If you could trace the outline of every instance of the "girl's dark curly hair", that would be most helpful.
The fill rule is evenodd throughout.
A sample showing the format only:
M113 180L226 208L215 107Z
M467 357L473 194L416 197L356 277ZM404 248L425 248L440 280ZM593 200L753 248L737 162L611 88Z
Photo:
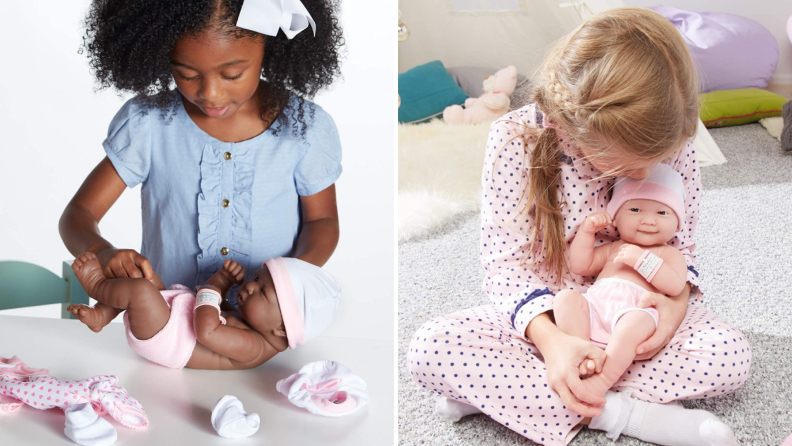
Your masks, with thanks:
M265 53L261 73L266 82L260 90L262 102L261 118L266 120L266 110L283 110L275 120L286 126L291 120L293 134L304 138L306 133L305 109L309 107L309 117L313 118L314 108L305 106L304 98L310 99L333 82L340 73L340 54L344 41L336 13L339 8L338 0L301 0L317 24L316 37L308 28L290 40L280 31L276 37L262 35L234 26L244 0L94 0L85 19L86 31L80 51L86 51L92 72L98 81L99 89L114 88L120 92L128 92L139 96L146 107L175 112L171 66L171 52L180 36L200 33L215 28L239 38L244 37L265 38ZM291 93L296 96L296 106L288 107Z

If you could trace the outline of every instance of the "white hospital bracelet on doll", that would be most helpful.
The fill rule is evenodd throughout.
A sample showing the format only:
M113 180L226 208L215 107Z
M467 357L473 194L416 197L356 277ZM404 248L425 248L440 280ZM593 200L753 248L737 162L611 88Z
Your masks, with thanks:
M197 294L196 304L195 308L206 305L215 307L218 311L219 315L221 311L219 305L222 299L221 295L218 291L208 288L204 288L199 290ZM219 317L222 325L226 325L226 319L220 315Z
M650 283L660 268L663 262L663 259L652 253L648 250L646 250L639 259L634 268L640 274Z

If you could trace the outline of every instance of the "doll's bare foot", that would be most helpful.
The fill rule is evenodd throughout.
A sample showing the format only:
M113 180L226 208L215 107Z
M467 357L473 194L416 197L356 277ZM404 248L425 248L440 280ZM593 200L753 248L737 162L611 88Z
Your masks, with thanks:
M122 310L114 308L100 302L97 302L95 306L91 307L81 304L73 304L67 307L67 311L71 312L75 317L95 332L99 332L117 316Z
M85 252L76 258L73 263L72 267L78 280L88 295L95 298L95 292L97 285L106 280L100 264L95 254L91 252Z
M210 278L206 283L206 285L216 287L222 295L225 295L234 284L240 284L243 282L245 274L245 269L238 263L232 260L228 259L224 263L221 269Z
M590 376L582 380L582 384L585 386L588 391L597 396L604 396L607 391L611 388L615 381L611 381L605 374L603 369L603 373L598 373Z

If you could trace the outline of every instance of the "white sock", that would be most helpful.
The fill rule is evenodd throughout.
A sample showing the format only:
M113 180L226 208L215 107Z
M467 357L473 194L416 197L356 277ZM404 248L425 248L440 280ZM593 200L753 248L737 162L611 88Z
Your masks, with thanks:
M606 404L599 417L593 417L589 425L589 429L606 431L606 437L614 441L616 441L628 423L635 399L630 397L631 393L631 389L619 393L612 391L607 391L605 395L606 400Z
M227 438L241 438L248 437L257 432L260 426L260 418L258 414L252 414L248 415L244 410L242 403L235 397L231 395L226 395L217 401L212 411L211 420L212 425L220 436Z
M435 414L446 421L456 422L466 416L481 413L479 409L471 405L441 396L436 403Z
M64 432L67 437L76 443L83 446L104 446L112 444L117 440L117 433L114 427L106 420L97 416L90 403L83 403L67 408L64 412L66 417Z
M601 416L593 418L588 428L605 431L608 438L615 440L622 434L648 442L666 446L734 446L738 444L731 429L711 413L703 410L686 409L680 404L664 404L644 402L630 397L631 391L624 391L618 394L610 391L605 394L607 402Z

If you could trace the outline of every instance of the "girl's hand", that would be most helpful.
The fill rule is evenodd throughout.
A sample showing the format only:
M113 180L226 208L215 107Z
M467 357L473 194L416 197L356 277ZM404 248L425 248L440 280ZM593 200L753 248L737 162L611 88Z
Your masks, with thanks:
M98 260L102 266L102 270L106 278L143 278L150 280L154 280L154 272L149 260L134 250L126 249L106 248L96 253Z
M626 243L621 246L619 251L614 259L614 263L621 263L633 268L645 250L635 245Z
M560 396L567 408L584 417L595 417L600 415L606 401L604 397L595 395L585 388L580 378L581 375L601 372L606 356L605 352L590 342L559 331L552 341L551 347L542 352L544 356L550 387ZM593 370L588 370L590 362L594 364Z
M612 224L612 219L610 215L606 212L597 212L589 215L585 220L581 226L581 231L592 235L609 226Z
M658 325L653 335L647 340L639 345L636 350L636 356L635 360L643 360L650 359L669 343L675 334L685 316L687 309L687 299L673 299L659 293L647 292L640 297L638 304L638 308L647 308L652 307L656 308L659 313Z

